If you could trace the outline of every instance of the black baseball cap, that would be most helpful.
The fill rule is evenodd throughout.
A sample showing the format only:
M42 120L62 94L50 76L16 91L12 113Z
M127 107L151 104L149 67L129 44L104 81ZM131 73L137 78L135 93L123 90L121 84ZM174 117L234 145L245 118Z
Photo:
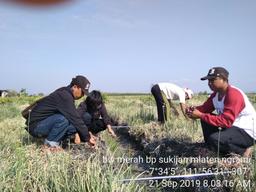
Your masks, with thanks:
M225 68L221 67L214 67L210 69L207 75L207 76L201 78L201 80L206 80L213 79L217 77L221 77L225 79L228 79L229 73Z
M77 75L76 77L72 78L72 82L71 83L72 85L76 85L80 87L85 95L88 95L89 91L90 84L89 80L85 77L81 75Z

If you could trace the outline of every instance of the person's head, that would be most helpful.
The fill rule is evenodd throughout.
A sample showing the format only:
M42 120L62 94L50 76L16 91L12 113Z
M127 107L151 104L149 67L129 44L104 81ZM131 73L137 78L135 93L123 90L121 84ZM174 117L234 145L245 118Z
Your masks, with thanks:
M184 91L186 95L186 100L191 99L193 96L193 91L191 89L185 88L184 87Z
M79 75L73 78L72 79L72 80L70 84L72 91L72 93L75 99L79 99L85 95L88 95L88 91L89 91L90 84L89 80L86 77Z
M94 90L90 92L86 98L85 102L87 105L91 110L95 110L100 109L101 106L103 102L103 98L100 91Z
M207 75L207 76L201 78L201 80L208 80L208 85L212 91L220 91L224 89L228 86L228 81L229 73L225 68L221 67L214 67L210 69Z

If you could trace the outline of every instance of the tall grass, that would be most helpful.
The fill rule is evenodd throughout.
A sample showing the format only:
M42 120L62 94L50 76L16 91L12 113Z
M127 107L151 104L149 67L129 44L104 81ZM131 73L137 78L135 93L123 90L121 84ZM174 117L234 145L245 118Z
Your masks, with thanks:
M103 154L105 156L115 157L115 151L121 151L118 145L114 145L105 149L99 149L96 151L91 153L87 156L82 156L86 149L86 145L84 150L76 152L72 149L57 153L46 153L41 150L41 147L31 140L28 139L29 137L27 133L24 129L24 121L19 114L20 114L20 105L4 105L5 110L0 111L0 115L5 117L0 121L0 179L0 191L32 191L30 192L47 191L51 192L54 191L90 191L94 192L107 191L145 191L144 186L138 185L135 183L130 183L125 185L118 181L121 179L133 177L132 170L128 164L113 162L102 163ZM6 111L13 115L5 115ZM113 142L109 138L109 143Z
M103 157L110 159L124 156L122 155L131 156L134 154L130 150L122 147L119 141L112 138L106 133L100 134L106 147L90 152L86 146L82 145L80 147L84 150L67 149L63 152L57 153L45 153L41 151L41 146L28 135L24 128L24 121L19 112L26 107L29 103L33 102L36 98L25 98L19 99L17 98L10 101L2 101L0 111L0 191L29 191L33 192L44 191L90 191L95 192L116 191L147 191L151 190L147 186L133 182L124 184L118 181L124 178L133 178L139 176L133 172L133 166L115 161L102 162ZM174 104L180 113L180 117L171 115L170 120L164 125L160 125L156 123L157 117L156 105L154 99L151 95L131 95L127 96L123 95L112 96L106 95L105 97L107 108L111 116L116 118L119 122L123 122L133 126L130 130L130 133L136 135L144 135L149 142L166 138L190 142L202 142L202 134L200 122L185 119L180 111L178 103ZM253 184L251 191L256 190L255 186L256 176L256 164L254 159L249 166L250 170L246 176L235 177L236 181L241 181L244 179L250 179ZM189 101L189 104L194 105L201 104L206 98L206 96L199 96ZM236 185L232 190L235 191L249 191ZM254 149L254 157L256 152Z
M202 134L200 124L198 120L196 121L185 119L185 117L183 116L178 103L173 104L179 112L180 116L174 116L172 113L169 119L164 125L160 125L156 124L157 118L157 114L156 105L153 96L149 95L145 95L139 96L135 95L125 96L112 96L107 104L107 108L109 109L111 116L116 117L120 122L124 122L132 126L133 126L131 132L134 132L134 134L144 133L148 138L161 139L161 138L170 137L182 139L184 137L188 138L192 141L202 141ZM190 101L189 104L192 105L198 105L201 99L200 100ZM206 98L206 96L201 96L201 97Z
M199 142L203 142L203 136L200 121L187 119L183 116L178 103L174 103L174 105L178 110L180 114L179 116L174 116L172 113L169 119L164 125L160 125L156 123L157 117L156 105L153 97L150 95L133 96L133 95L126 96L122 95L123 96L113 96L108 99L107 107L112 115L117 117L121 122L125 122L131 125L130 133L134 135L144 135L149 142L159 141L165 138L176 140L183 142L184 141L192 143ZM253 163L241 165L244 166L248 166L250 171L245 174L239 174L235 176L232 181L236 184L230 189L233 191L256 191L256 164L255 159L251 159ZM192 105L196 106L201 104L207 99L207 95L200 95L188 101L188 105ZM241 186L242 181L250 181L251 183L250 188L247 188L246 184ZM256 107L255 96L249 96L255 108ZM256 154L256 146L254 146L254 158Z

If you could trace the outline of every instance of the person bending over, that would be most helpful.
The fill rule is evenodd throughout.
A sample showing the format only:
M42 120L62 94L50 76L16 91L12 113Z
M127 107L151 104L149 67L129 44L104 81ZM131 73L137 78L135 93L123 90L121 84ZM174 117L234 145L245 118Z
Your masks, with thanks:
M173 107L172 100L178 100L180 104L181 110L184 116L186 117L186 111L185 113L186 106L185 102L187 101L185 100L191 99L193 94L192 90L185 88L184 89L176 85L171 83L167 83L163 82L164 83L159 83L154 85L151 89L151 92L155 99L157 107L158 119L159 123L163 123L169 118L168 115L168 106L170 106L174 111L176 115L180 115L179 114L177 110L174 106Z

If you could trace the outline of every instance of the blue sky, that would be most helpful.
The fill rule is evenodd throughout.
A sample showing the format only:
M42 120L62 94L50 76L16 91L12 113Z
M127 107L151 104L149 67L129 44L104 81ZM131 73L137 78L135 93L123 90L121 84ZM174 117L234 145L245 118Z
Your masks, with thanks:
M17 6L0 2L0 64L1 68L0 83L0 89L13 89L18 91L22 88L26 88L29 93L37 93L42 92L47 94L60 87L69 84L72 77L78 74L85 75L92 82L91 90L95 89L107 92L149 92L152 84L163 81L172 82L184 87L192 88L195 92L208 90L207 81L200 81L200 77L206 75L210 67L221 66L227 68L230 73L230 83L246 91L256 91L255 65L256 61L256 1L252 0L105 0L74 0L73 2L58 6L41 8Z

